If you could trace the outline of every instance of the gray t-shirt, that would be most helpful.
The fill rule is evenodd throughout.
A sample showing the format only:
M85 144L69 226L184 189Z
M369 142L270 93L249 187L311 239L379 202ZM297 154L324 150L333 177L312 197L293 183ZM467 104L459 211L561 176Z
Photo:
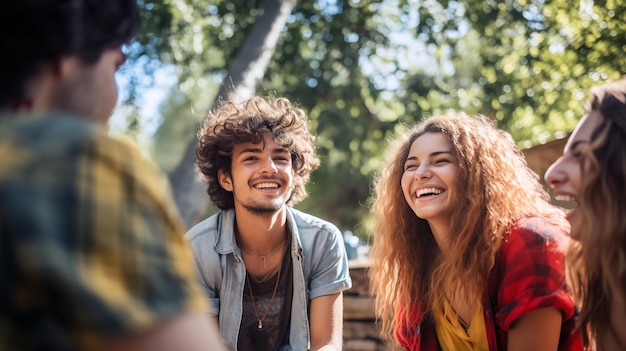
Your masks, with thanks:
M275 351L279 350L281 346L289 344L289 327L290 323L293 288L291 255L285 250L280 268L275 270L261 280L255 278L247 274L243 298L243 313L237 347L239 351L255 351L260 350ZM254 297L254 303L251 298L250 290ZM275 289L276 293L272 302Z

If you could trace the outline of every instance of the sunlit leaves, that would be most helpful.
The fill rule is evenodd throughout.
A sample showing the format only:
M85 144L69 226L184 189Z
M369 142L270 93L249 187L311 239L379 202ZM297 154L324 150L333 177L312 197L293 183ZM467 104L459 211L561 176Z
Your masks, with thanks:
M602 6L589 0L456 0L314 0L299 2L290 18L258 92L286 96L304 108L311 116L311 128L317 135L322 167L313 174L309 199L300 206L359 233L359 225L365 216L371 178L389 136L425 116L456 109L488 115L496 120L499 127L510 131L520 146L527 147L553 139L571 130L583 113L582 105L589 87L626 71L626 7L618 0L603 0ZM264 0L173 0L159 1L141 0L140 4L146 25L133 57L141 56L176 65L180 89L188 100L181 109L200 111L199 102L209 101L264 5ZM181 113L173 108L168 114Z

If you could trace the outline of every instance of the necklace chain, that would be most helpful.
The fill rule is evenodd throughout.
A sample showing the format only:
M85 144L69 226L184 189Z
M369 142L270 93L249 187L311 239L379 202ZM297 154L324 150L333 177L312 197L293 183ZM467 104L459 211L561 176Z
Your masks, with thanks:
M244 246L243 244L239 243L241 247L244 251L253 256L256 258L261 259L263 262L264 269L268 268L267 267L266 262L267 257L271 256L273 254L282 246L285 241L283 240L274 248L268 253L264 255L258 255L254 253Z
M249 290L252 305L254 314L258 322L258 328L260 331L263 327L263 322L267 316L273 304L277 291L280 280L281 273L282 267L279 268L274 289L268 305L262 318L260 318L255 303L251 285L249 278L249 274L246 272L246 278Z

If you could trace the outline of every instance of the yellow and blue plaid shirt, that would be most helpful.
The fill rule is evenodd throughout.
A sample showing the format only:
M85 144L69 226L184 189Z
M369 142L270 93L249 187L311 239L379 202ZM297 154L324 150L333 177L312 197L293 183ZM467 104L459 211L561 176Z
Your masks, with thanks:
M130 143L108 136L105 130L79 118L67 116L28 117L2 116L0 120L0 350L88 350L102 338L117 337L145 330L165 319L190 310L206 311L206 302L196 283L191 251L183 237L185 229L175 206L165 177Z

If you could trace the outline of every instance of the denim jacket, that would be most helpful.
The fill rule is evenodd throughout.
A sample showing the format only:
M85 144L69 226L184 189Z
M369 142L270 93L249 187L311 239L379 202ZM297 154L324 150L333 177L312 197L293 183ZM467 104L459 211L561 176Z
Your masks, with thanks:
M287 225L292 234L291 252L293 265L293 283L294 287L289 340L291 345L283 350L309 350L310 338L308 312L311 300L318 297L343 291L350 288L352 284L349 274L348 261L341 233L335 225L308 214L287 207ZM227 347L236 350L243 309L242 303L245 283L246 270L240 249L236 244L234 232L235 213L232 209L219 212L191 228L185 236L193 248L199 283L210 301L212 309L209 315L218 315L220 334Z

